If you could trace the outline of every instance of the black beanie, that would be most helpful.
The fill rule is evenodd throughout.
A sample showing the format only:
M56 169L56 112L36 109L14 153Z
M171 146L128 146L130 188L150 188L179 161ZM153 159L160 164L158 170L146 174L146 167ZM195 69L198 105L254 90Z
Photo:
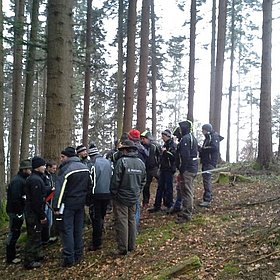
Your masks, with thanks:
M76 156L76 152L75 148L71 147L66 147L62 152L61 150L61 154L62 154L68 157L72 157Z
M170 138L171 138L172 134L170 130L168 129L166 129L163 131L162 131L161 135L162 134Z
M41 166L44 166L46 163L44 159L38 156L34 156L32 159L32 169L35 169Z
M83 151L87 150L87 148L83 145L79 145L78 147L77 145L76 152L79 153Z

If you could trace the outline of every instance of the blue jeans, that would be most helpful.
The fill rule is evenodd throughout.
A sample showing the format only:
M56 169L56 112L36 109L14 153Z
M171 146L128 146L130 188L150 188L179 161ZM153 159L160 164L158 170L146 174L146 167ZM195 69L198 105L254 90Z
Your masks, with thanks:
M181 185L179 185L183 183L179 182L181 183L178 182L176 186L176 200L174 205L174 209L179 210L181 209L182 203Z
M84 215L84 207L76 209L70 209L65 207L63 215L62 224L60 234L63 246L63 251L62 253L65 266L66 265L71 265L76 262L80 261L83 255L83 237Z
M161 170L160 172L158 184L154 206L154 208L158 208L157 209L161 208L162 199L163 200L166 207L169 208L173 206L173 174L171 171Z
M136 205L136 214L135 212L136 227L138 228L140 225L141 212L140 205L140 198L138 198Z
M212 175L211 171L203 173L202 174L203 180L204 192L203 197L203 201L210 202L211 202L212 198L212 186L211 179ZM202 164L202 171L206 171L214 169L214 168L215 167L210 164Z

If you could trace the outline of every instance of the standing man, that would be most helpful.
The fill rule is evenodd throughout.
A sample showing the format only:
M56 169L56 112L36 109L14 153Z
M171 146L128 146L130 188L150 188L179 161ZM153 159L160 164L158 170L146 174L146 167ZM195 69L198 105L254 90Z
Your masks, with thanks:
M91 184L91 179L89 169L80 160L77 156L74 147L66 147L61 153L60 157L61 161L60 170L55 184L56 188L53 205L57 217L57 221L60 220L59 230L63 246L62 257L63 255L63 267L69 267L81 261L83 254L83 236L84 214L84 207L86 203L86 198L90 190Z
M110 189L113 200L113 207L116 226L116 238L118 246L118 254L122 255L126 255L128 251L132 251L135 250L136 244L136 219L135 215L137 202L140 198L140 194L146 182L146 170L145 165L142 160L139 159L137 153L137 148L132 140L125 140L119 148L122 153L122 157L118 160L114 170Z
M156 192L156 196L153 208L148 209L149 212L152 213L160 211L161 209L162 199L164 202L164 204L167 208L168 212L173 205L173 176L176 170L175 161L176 145L172 137L171 130L167 129L162 132L162 139L164 142L162 149L160 164L160 172L157 190Z
M160 158L160 148L157 144L152 141L152 136L150 132L146 130L141 135L142 144L147 151L148 152L148 156L145 163L146 167L147 178L146 183L143 190L143 203L142 201L143 208L147 208L150 198L150 186L153 179L154 178L158 179L158 174Z
M45 189L46 185L44 173L46 168L45 164L46 164L45 160L40 157L36 156L32 158L32 174L28 177L25 189L26 197L25 213L27 233L27 239L25 248L25 252L24 267L27 269L31 269L36 268L41 266L40 262L43 258L40 251L41 245L41 231L43 225L47 224L47 218L45 214L44 208L45 204Z
M198 146L197 141L192 133L192 122L188 120L179 123L180 128L182 137L178 145L177 149L176 162L176 166L180 172L180 176L182 181L180 185L181 189L180 188L182 199L182 212L178 216L177 223L184 223L190 221L192 217L193 209L194 180L196 176L198 169L198 163L197 159L198 153Z
M111 196L110 191L110 185L112 174L112 167L110 161L102 156L95 145L91 145L88 152L90 159L88 166L90 170L93 181L92 191L88 197L89 212L92 224L92 244L89 250L94 251L98 250L102 248L102 232L104 224L104 220Z
M205 207L209 207L212 199L212 195L211 170L215 168L220 155L219 146L220 148L220 142L223 138L219 136L217 132L214 131L211 124L204 124L202 127L202 132L205 137L202 147L200 147L199 151L199 155L201 159L202 167L202 172L204 191L203 197L203 201L198 206Z
M84 163L86 166L88 163L88 157L87 148L83 145L79 145L78 147L77 145L76 152L82 163Z
M24 219L23 215L25 203L25 196L24 191L26 183L26 180L31 173L31 160L27 159L21 161L17 175L13 178L8 186L7 191L7 200L6 211L9 217L9 232L7 236L6 245L6 260L7 264L16 264L22 261L18 258L16 258L16 243L19 237L20 237L21 229Z

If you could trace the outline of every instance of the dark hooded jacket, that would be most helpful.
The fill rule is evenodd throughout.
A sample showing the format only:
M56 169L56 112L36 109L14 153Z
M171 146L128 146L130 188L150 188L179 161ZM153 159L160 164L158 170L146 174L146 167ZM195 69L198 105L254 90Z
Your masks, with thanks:
M180 172L181 173L185 172L186 171L193 173L197 173L198 169L198 162L197 158L198 154L198 145L197 140L191 132L192 126L191 128L192 125L190 121L184 121L179 123L180 128L182 137L177 147L176 158L176 166Z
M203 143L203 146L200 148L199 155L200 156L202 165L207 164L209 164L216 168L216 165L220 156L220 141L224 138L217 133L218 132L212 131L205 135L205 139Z

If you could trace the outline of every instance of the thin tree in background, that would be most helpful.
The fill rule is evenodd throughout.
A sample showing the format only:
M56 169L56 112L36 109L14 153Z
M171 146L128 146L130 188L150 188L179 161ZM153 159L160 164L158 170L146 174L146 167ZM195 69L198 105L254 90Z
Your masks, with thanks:
M151 56L152 62L151 69L152 75L151 79L152 79L151 83L152 91L152 135L156 136L157 128L157 106L156 108L157 102L157 96L156 98L157 90L156 82L157 80L157 72L156 51L156 44L155 23L155 17L156 17L155 13L154 4L154 0L151 0L151 37L152 35L151 42Z
M260 108L259 130L259 134L258 153L257 161L262 167L267 168L272 159L272 142L271 119L272 121L271 112L271 60L272 38L272 0L263 0L263 13L262 48L262 55L261 78Z
M33 93L35 72L36 44L39 24L38 20L39 8L39 0L33 0L32 5L31 26L31 30L29 43L28 48L28 53L26 71L26 81L25 92L23 118L22 123L21 146L20 158L23 159L27 158L29 155L30 131L31 124L32 104Z
M3 199L5 196L5 166L5 162L4 141L4 91L3 85L4 83L4 72L3 74L4 61L3 50L4 52L3 43L3 15L2 4L2 0L0 0L0 119L2 120L0 123L0 209L2 209L2 205Z
M123 128L123 110L124 102L123 79L124 81L123 66L124 61L123 56L123 45L124 37L123 39L124 25L124 7L123 0L119 0L118 17L118 60L117 81L117 138L119 139L121 136Z
M87 147L88 143L89 125L89 115L90 99L91 85L90 87L91 81L91 55L92 47L91 49L92 25L92 0L87 0L87 20L86 41L86 45L85 66L85 77L84 86L85 84L84 93L84 99L83 120L83 134L82 143Z
M72 106L71 106L73 86L73 52L72 54L73 32L72 28L73 22L73 0L49 0L48 11L48 36L47 40L48 44L47 71L47 91L46 114L46 119L44 145L45 157L54 160L58 160L61 150L66 146L71 145L72 111L71 112Z
M142 8L141 31L141 36L140 57L139 76L137 96L137 122L136 126L139 131L144 131L146 128L146 113L147 101L146 103L147 97L147 75L148 69L149 47L149 30L150 8L150 0L142 0Z
M222 95L223 81L224 56L225 48L226 23L227 9L227 0L220 0L219 3L218 27L217 48L216 64L215 79L215 91L213 117L212 124L214 128L218 133L220 132L221 114Z
M195 72L195 50L196 30L196 0L192 0L191 3L191 11L190 32L190 44L189 65L189 75L188 96L188 109L187 118L192 121L194 120L193 113L194 98Z
M214 108L215 88L215 74L216 50L216 0L212 0L212 11L211 30L212 37L211 40L211 61L210 80L210 101L209 118L209 122L212 123L214 118Z
M233 81L233 68L234 60L235 40L235 0L232 0L231 15L231 40L230 53L231 51L230 58L230 81L228 99L228 110L227 129L227 138L226 157L226 161L230 163L230 152L231 126L231 109L232 101Z
M13 66L13 73L12 106L11 134L11 141L10 164L10 174L11 178L17 173L19 164L19 149L20 145L21 123L21 114L22 92L21 93L22 85L22 67L23 45L22 47L24 28L23 30L24 18L24 14L25 0L20 0L15 2L15 9L14 32L14 50L13 59L14 57Z
M126 71L126 75L125 98L124 114L123 125L123 131L126 132L130 130L132 126L133 112L134 94L134 88L135 66L135 47L136 25L137 14L136 12L137 4L137 0L130 0L129 3L128 14L127 33L127 52Z

